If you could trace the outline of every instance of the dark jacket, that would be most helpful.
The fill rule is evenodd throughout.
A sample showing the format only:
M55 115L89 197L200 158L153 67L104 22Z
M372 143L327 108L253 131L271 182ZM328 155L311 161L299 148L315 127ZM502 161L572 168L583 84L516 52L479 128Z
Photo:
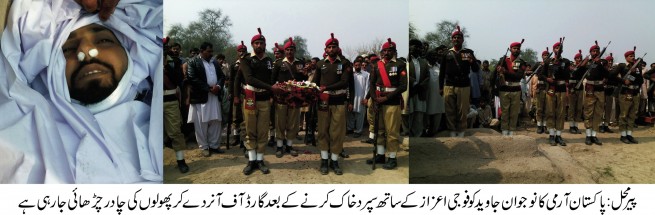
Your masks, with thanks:
M413 82L407 84L410 85L409 93L410 98L411 97L417 94L420 101L425 101L427 94L430 73L428 65L425 59L421 58L418 58L421 73L417 85L413 85ZM415 77L415 73L416 69L413 62L413 56L409 56L407 64L409 65L409 69L408 73L411 77Z
M207 78L205 70L203 63L203 59L199 56L196 56L189 60L188 64L187 81L191 87L190 100L190 104L202 104L207 102L208 98L208 94L211 87L207 83ZM223 88L224 84L224 75L220 68L214 66L216 70L215 72L217 76L217 84Z

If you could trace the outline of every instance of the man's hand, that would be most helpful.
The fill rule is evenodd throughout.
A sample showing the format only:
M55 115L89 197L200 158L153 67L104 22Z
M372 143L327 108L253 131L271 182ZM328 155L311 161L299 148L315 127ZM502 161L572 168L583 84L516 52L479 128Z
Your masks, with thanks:
M624 84L626 85L630 85L631 83L631 81L629 80L624 80Z
M550 78L547 78L547 82L552 84L553 82L554 84L554 79Z
M215 95L218 95L220 91L220 86L216 85L214 85L210 90L211 93Z
M240 98L238 96L234 96L233 99L233 104L240 104Z
M386 102L388 98L385 96L380 96L375 98L376 103L380 104L385 102L385 100Z
M271 88L274 94L283 94L285 92L284 89L281 88L277 85L273 85Z
M324 92L326 88L325 86L321 86L319 89L320 92Z
M352 104L348 104L348 111L351 112L353 111L353 105Z
M102 21L106 21L113 14L116 7L119 1L120 0L74 0L79 4L88 12L93 13L97 12L99 16Z
M361 104L365 106L368 106L368 100L364 98L360 101L360 105Z
M497 69L498 72L502 74L504 74L506 70L505 69L504 67L500 66L498 66Z

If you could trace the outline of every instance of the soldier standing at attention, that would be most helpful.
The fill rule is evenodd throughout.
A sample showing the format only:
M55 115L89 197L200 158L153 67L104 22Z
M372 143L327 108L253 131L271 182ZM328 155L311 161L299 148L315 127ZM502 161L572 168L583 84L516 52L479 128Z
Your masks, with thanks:
M570 61L567 59L562 57L563 48L560 41L553 45L554 57L544 64L545 72L540 74L539 79L548 83L546 99L546 111L547 125L549 128L549 143L553 146L559 145L566 146L566 144L561 136L561 132L564 126L564 120L565 112L564 99L566 99L566 94L567 88L566 83L570 77Z
M510 46L511 55L502 57L499 61L500 65L495 69L504 77L500 82L498 87L501 106L502 117L501 118L501 127L503 136L513 137L513 133L517 128L518 120L521 104L521 84L520 82L524 75L527 65L527 63L519 57L521 50L520 50L522 42L513 42Z

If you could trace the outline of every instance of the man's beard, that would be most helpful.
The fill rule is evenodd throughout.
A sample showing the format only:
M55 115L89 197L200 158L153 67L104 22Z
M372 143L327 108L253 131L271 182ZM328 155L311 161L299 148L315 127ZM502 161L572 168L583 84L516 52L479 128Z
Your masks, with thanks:
M256 54L260 54L264 52L265 50L266 49L259 47L261 48L255 48L254 50Z
M109 96L117 87L119 83L115 76L115 68L110 64L98 60L94 58L90 61L86 61L81 63L71 76L71 84L72 88L69 89L70 97L78 101L84 105L94 104L99 102L103 100ZM101 82L104 80L95 79L90 81L84 86L80 87L76 87L77 78L76 78L81 69L86 65L90 64L93 63L97 63L107 67L111 70L111 84L108 86L101 86Z

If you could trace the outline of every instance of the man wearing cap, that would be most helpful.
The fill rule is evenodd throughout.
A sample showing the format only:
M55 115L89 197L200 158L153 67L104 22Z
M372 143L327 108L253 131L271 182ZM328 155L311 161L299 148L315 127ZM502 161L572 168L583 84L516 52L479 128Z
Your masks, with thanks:
M406 66L403 61L396 59L396 44L389 38L387 42L382 45L382 60L377 62L373 68L370 79L370 86L369 93L374 101L375 111L380 111L378 122L378 141L376 155L374 160L367 160L367 164L371 164L374 162L382 164L384 169L390 170L397 167L397 160L396 155L400 145L400 126L402 103L401 93L406 90L407 82L407 77ZM385 151L389 153L389 158L385 160Z
M272 147L276 145L275 137L276 133L276 112L277 111L274 110L270 111L269 137L268 146ZM274 57L275 58L273 62L274 65L283 60L285 54L284 53L284 48L278 45L278 43L276 42L273 49ZM275 107L277 101L272 101L274 102L270 106ZM275 82L275 80L272 81Z
M596 44L590 47L590 60L581 62L577 67L576 73L580 74L580 78L589 69L589 73L586 77L586 82L584 88L584 92L578 92L580 93L584 93L584 115L586 134L585 144L590 145L594 143L598 145L602 145L602 142L597 138L596 133L599 129L602 119L604 106L606 101L605 98L605 81L608 77L609 73L601 63L600 54L600 47Z
M619 86L621 89L618 101L620 107L619 126L621 135L620 140L627 144L637 144L638 142L632 135L633 128L635 127L635 122L639 104L639 90L644 81L641 69L638 65L633 71L629 71L638 60L635 57L636 46L634 50L627 51L624 55L627 63L621 63L614 69L613 74L619 74Z
M496 69L504 78L500 80L498 88L502 114L501 119L501 127L503 136L507 136L512 137L517 125L519 115L521 108L521 79L523 78L527 64L523 59L519 58L522 42L515 42L510 44L511 55L502 57L499 61L501 63Z
M574 57L574 62L571 66L572 70L571 78L569 79L568 86L568 112L567 116L569 124L569 132L572 134L581 134L576 124L583 121L583 100L584 96L583 91L582 93L583 88L576 88L578 81L582 81L582 77L586 71L586 65L583 65L582 58L582 54L580 49L579 51Z
M189 110L188 123L194 123L194 126L196 139L203 156L208 157L213 153L219 154L224 152L220 147L221 115L220 103L218 95L223 85L224 79L223 72L212 63L210 62L213 52L212 44L205 42L201 44L200 53L197 57L192 58L188 63L188 75L187 79L191 86L190 101L191 106Z
M560 135L564 125L565 108L564 101L566 98L566 94L567 88L566 83L570 77L570 62L567 58L562 58L563 47L561 46L561 42L557 42L553 46L554 57L548 60L548 61L544 66L544 73L539 74L540 81L546 81L548 85L546 96L546 117L547 125L549 128L549 143L553 146L559 145L566 146L566 144Z
M539 134L543 134L546 129L545 119L546 101L546 94L547 90L546 81L540 79L540 74L545 73L545 69L544 65L548 60L550 54L547 47L545 51L542 52L542 59L541 66L534 71L536 75L537 79L537 84L535 96L535 100L536 112L535 116L537 123L537 127L538 127L536 132Z
M470 107L470 80L469 75L470 71L477 72L480 70L475 58L473 50L462 47L464 40L464 35L457 25L457 30L451 34L451 39L453 46L444 56L442 62L442 67L440 68L439 79L440 92L444 97L447 127L451 131L450 136L453 137L464 137L464 131L467 127L467 117Z
M614 89L619 86L618 74L612 72L614 67L614 60L613 55L611 52L605 59L606 62L604 66L607 71L610 71L605 86L605 100L603 118L602 124L598 130L602 133L614 133L609 127L611 122L618 122L619 114L620 112L619 103L613 95Z
M276 157L280 158L285 153L290 154L293 156L298 156L297 151L293 149L292 145L297 135L299 128L300 107L293 104L287 104L283 101L277 100L275 106L275 125L277 149L276 152ZM301 61L295 58L295 53L296 45L291 37L285 44L283 48L285 57L281 60L277 60L274 64L272 75L272 80L277 83L283 83L289 81L303 81L306 79L302 73L304 63ZM283 150L283 145L285 146Z
M425 128L424 123L424 116L427 107L426 104L427 92L430 74L426 60L420 56L422 52L423 46L422 41L415 39L409 41L409 48L410 54L408 58L409 61L408 65L409 69L407 70L411 81L408 85L410 85L409 94L408 111L410 115L409 126L410 124L410 131L409 133L411 137L419 137L422 135Z
M231 67L230 72L230 78L228 91L230 96L228 97L233 100L232 109L233 107L232 118L233 126L232 124L233 131L229 131L235 136L233 146L240 145L240 147L244 149L246 156L248 155L246 151L244 143L245 139L246 132L242 105L240 102L242 98L243 92L243 84L245 81L242 74L240 69L240 65L243 59L248 53L247 48L242 40L241 44L237 46L237 54L238 58L235 62ZM233 99L236 97L237 99Z
M181 67L182 61L179 57L179 44L175 42L170 49L163 51L168 61L164 68L163 78L164 92L163 104L164 110L163 120L164 122L164 136L169 138L171 143L170 147L175 151L178 168L182 174L189 171L189 167L184 160L184 152L186 148L186 142L183 135L180 130L182 121L177 89L182 84L183 76ZM165 38L165 50L168 42L169 44L171 39Z
M263 161L270 121L270 105L271 92L280 93L281 89L276 86L272 85L271 75L273 67L273 60L266 56L265 50L266 46L266 39L258 28L259 33L252 37L251 42L253 53L243 58L240 67L245 83L243 89L244 94L243 98L244 115L244 119L246 127L246 148L248 152L249 161L247 165L243 170L244 175L250 175L255 169L259 169L263 174L268 174L270 171Z
M320 172L324 175L328 174L328 168L330 168L338 175L344 174L338 163L338 158L343 149L343 143L346 132L346 110L345 103L347 99L347 90L349 86L349 82L352 78L352 67L350 62L346 59L339 56L339 41L331 33L331 38L326 41L325 46L326 58L317 63L317 70L313 82L320 86L320 98L318 104L318 147L321 152L321 159ZM353 101L347 101L352 104ZM332 162L329 164L328 159Z

